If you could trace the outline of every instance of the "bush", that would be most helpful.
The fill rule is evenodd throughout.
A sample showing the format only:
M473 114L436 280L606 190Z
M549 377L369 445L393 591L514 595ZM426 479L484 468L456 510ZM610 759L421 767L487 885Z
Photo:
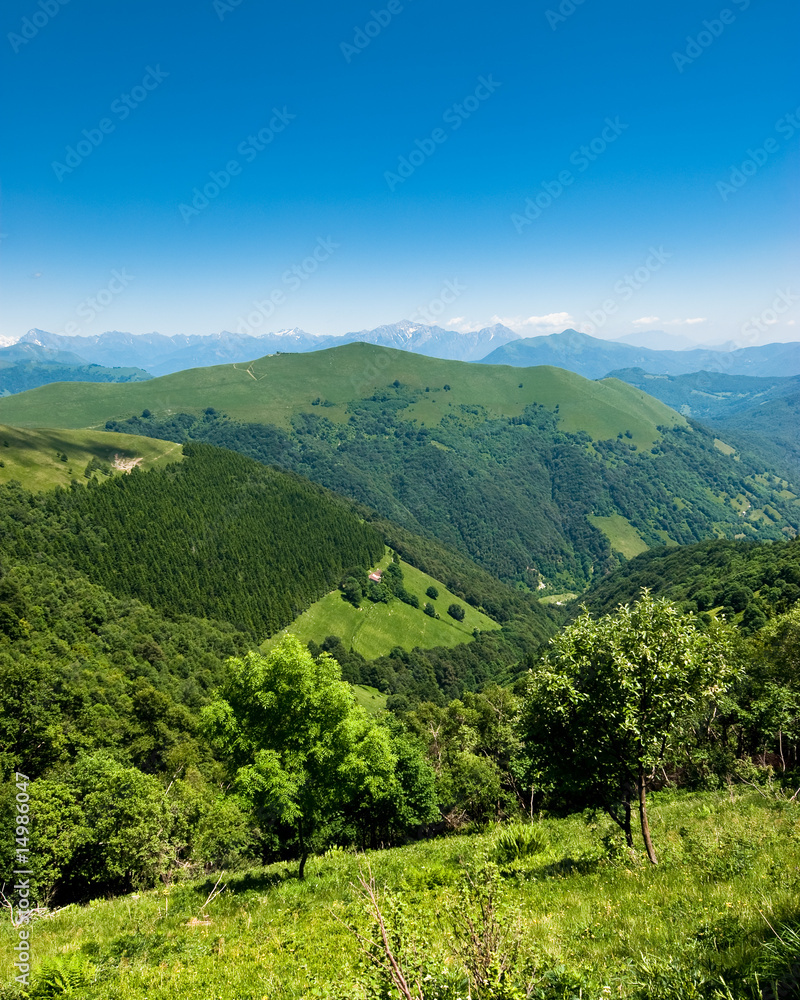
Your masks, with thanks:
M547 837L544 830L540 827L522 823L517 823L503 828L497 837L494 844L494 857L497 863L506 864L541 853L547 848Z
M464 620L465 615L465 611L463 607L454 603L448 607L448 615L460 622Z
M435 608L430 602L426 602L423 609L424 613L429 616L433 618L439 618Z
M439 595L438 589L432 585L427 588L426 592L426 596L427 596L433 600L437 599Z

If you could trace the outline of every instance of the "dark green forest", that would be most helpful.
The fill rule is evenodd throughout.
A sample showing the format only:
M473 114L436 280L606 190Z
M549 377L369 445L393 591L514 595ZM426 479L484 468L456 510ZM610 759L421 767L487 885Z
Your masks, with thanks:
M666 429L651 450L643 453L624 434L615 440L593 441L587 433L568 434L559 429L559 415L535 403L521 417L489 419L481 407L459 406L430 429L405 418L403 412L419 394L400 385L391 385L371 398L350 404L347 424L328 421L321 401L319 414L297 416L289 432L273 426L238 423L210 410L199 418L180 414L163 421L147 415L106 424L107 429L180 441L205 441L302 474L344 496L350 497L413 532L429 535L470 557L500 580L536 587L541 577L554 589L579 590L622 563L605 536L587 520L587 515L623 514L650 546L662 545L667 538L684 545L722 534L730 537L743 532L752 538L781 538L798 523L797 508L780 494L782 487L763 477L761 463L743 454L737 461L715 449L713 434L701 427ZM753 520L741 518L732 501L741 496L765 515Z
M595 613L609 613L620 604L634 601L644 588L678 603L687 610L705 612L717 609L728 618L739 623L744 630L754 633L776 615L789 611L800 599L800 538L789 541L763 544L741 541L718 540L680 548L660 548L641 554L604 581L589 589L579 600Z
M116 594L134 596L167 613L195 613L229 622L261 639L292 621L304 608L337 586L343 571L350 566L369 567L383 555L384 543L377 531L359 520L347 505L315 485L233 453L203 445L187 445L184 462L133 474L35 496L7 485L2 505L3 549L16 554L66 562Z

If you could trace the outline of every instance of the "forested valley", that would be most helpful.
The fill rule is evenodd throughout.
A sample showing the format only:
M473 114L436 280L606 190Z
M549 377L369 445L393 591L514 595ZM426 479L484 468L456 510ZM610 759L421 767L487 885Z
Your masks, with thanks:
M645 451L633 443L631 432L610 440L594 440L587 432L565 433L560 427L558 412L534 403L519 417L490 419L481 406L454 406L430 429L408 418L404 411L426 394L397 384L349 405L347 423L328 421L322 399L319 414L295 416L291 430L234 421L210 409L200 417L180 413L166 418L149 414L106 423L106 429L177 441L194 440L215 444L301 474L359 502L412 531L432 536L470 557L499 579L536 588L542 579L555 591L578 591L622 563L608 538L586 518L623 514L649 547L671 542L684 545L721 535L779 539L796 530L797 508L776 477L764 477L762 463L747 454L733 458L716 448L714 436L700 425L660 429L660 439ZM751 517L740 516L741 508L751 508Z

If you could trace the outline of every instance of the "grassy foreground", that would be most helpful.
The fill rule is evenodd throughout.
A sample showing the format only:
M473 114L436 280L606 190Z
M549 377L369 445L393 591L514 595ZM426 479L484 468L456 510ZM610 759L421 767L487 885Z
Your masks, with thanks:
M654 796L651 820L661 863L655 868L619 847L605 823L579 816L540 822L547 844L543 852L496 871L496 907L509 950L518 941L515 975L538 983L534 998L632 998L654 1000L754 996L736 978L755 961L763 964L783 923L800 917L800 805L758 792L726 792ZM385 913L403 913L406 945L416 941L431 984L456 970L452 946L452 915L465 912L461 883L465 869L484 871L498 835L495 829L475 835L452 837L362 856L336 850L309 862L305 883L296 880L294 866L284 864L223 878L224 891L212 899L214 879L64 909L38 921L31 931L35 970L54 958L86 976L80 997L126 1000L298 1000L302 998L365 999L357 942L341 921L352 922L369 934L369 920L350 886L369 863L379 886L388 888ZM0 930L3 968L11 969L12 929L6 920ZM720 975L737 986L715 995L704 982ZM432 984L425 997L466 997L466 992L435 992ZM0 997L16 996L10 986Z

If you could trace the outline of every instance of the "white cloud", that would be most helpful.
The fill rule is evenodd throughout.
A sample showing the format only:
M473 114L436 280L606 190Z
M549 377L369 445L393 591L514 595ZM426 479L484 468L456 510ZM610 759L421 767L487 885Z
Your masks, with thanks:
M663 325L674 326L695 325L707 322L707 318L703 317L699 317L697 318L676 319L665 322L666 323Z
M649 316L647 317L642 317L631 322L633 326L649 326L660 321L658 316Z
M491 318L491 324L499 323L519 332L527 332L531 327L535 332L542 333L562 332L565 328L574 327L576 321L570 313L564 312L555 312L540 316L507 316L503 317L496 315Z
M575 327L577 320L569 313L564 311L538 316L502 316L495 314L487 321L476 322L465 317L454 317L447 321L447 328L462 332L474 332L496 324L501 324L519 333L532 334L546 334L560 332L569 327Z

